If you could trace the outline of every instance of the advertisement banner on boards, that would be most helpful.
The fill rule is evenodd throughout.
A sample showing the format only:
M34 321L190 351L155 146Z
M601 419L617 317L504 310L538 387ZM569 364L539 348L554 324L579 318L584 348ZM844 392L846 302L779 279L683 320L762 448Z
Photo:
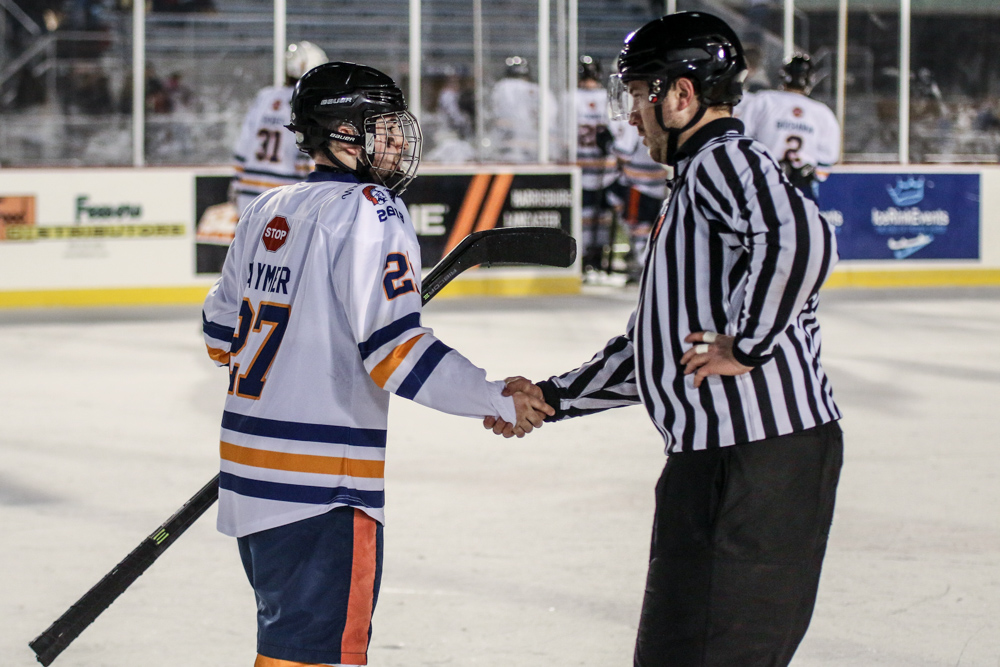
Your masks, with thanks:
M571 173L535 173L479 172L462 174L423 174L408 187L403 197L419 240L423 267L430 268L469 233L500 227L540 226L558 228L572 234L574 196ZM222 176L199 176L196 180L196 264L198 273L219 273L235 228L236 210L226 203L225 194L229 179Z
M572 177L570 173L495 173L433 174L416 179L407 190L404 197L421 246L422 263L425 268L431 267L471 232L503 227L556 227L571 235L573 200Z
M980 178L979 174L835 173L821 184L819 194L820 209L837 230L838 249L841 260L980 259Z
M105 169L0 170L0 291L119 288L137 286L183 285L192 280L191 241L191 171L156 167L142 170L113 168Z

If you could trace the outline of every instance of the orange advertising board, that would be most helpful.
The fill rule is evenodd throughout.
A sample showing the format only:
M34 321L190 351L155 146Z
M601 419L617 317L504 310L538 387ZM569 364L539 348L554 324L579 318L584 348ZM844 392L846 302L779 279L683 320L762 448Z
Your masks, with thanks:
M0 240L6 239L7 228L17 225L35 225L36 221L35 213L36 205L36 196L0 196Z

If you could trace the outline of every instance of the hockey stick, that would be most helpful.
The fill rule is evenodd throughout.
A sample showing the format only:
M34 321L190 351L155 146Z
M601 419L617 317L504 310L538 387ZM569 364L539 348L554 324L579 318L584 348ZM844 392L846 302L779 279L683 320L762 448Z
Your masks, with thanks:
M41 664L48 666L116 599L189 527L217 501L219 475L213 479L192 497L174 514L161 525L42 633L29 644ZM455 277L465 270L478 265L513 264L534 264L547 266L568 267L576 260L576 241L559 229L526 227L493 229L470 234L433 268L423 281L421 296L424 305Z
M537 227L491 229L472 233L466 237L428 273L423 282L422 301L425 304L456 276L462 272L477 265L504 265L529 264L549 266L567 267L572 265L576 256L576 241L560 229Z

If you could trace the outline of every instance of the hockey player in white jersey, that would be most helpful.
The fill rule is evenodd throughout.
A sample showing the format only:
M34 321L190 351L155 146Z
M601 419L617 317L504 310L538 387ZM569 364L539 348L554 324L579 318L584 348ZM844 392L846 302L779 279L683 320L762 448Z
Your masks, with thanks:
M618 168L617 159L610 149L623 130L623 122L609 120L607 91L601 84L602 76L600 62L588 55L582 55L578 64L578 86L575 92L575 104L577 124L577 163L581 169L583 253L582 262L585 270L602 268L605 249L609 249L613 241L610 237L612 226L613 202L609 201L609 189L618 179Z
M539 84L530 79L530 67L526 59L519 56L511 56L506 59L504 77L497 81L490 94L490 115L493 123L490 131L491 155L496 161L519 163L538 161L539 133L540 91ZM548 114L550 131L555 127L558 111L555 96L548 90Z
M812 199L818 199L818 182L826 179L829 167L839 161L841 149L841 129L834 113L823 103L808 97L812 87L813 65L808 56L800 54L793 57L783 65L781 72L782 90L764 90L748 96L744 102L736 108L735 115L745 124L745 134L763 143L779 162L790 181Z
M260 90L245 115L238 141L234 148L234 174L229 186L229 200L206 208L196 227L197 273L218 273L234 235L240 214L255 197L268 189L300 181L307 176L313 164L308 156L300 152L284 128L290 117L289 103L295 82L308 70L327 61L326 54L316 45L305 41L288 45L285 56L286 82L282 87L269 86Z
M622 203L622 218L628 229L630 247L626 262L629 282L637 282L644 266L646 249L651 231L667 193L667 180L672 174L673 168L659 163L653 160L634 126L626 124L622 135L616 139L612 149L622 164L619 181Z
M307 176L313 166L309 157L298 149L284 126L288 124L290 116L290 101L295 83L304 73L328 60L327 56L321 48L307 40L288 45L285 55L285 84L281 86L268 86L259 91L244 117L238 141L234 148L234 180L232 186L238 216L256 196L268 189L300 181Z
M398 196L417 173L421 139L417 121L406 109L402 93L389 76L364 65L336 62L315 67L300 79L291 100L291 124L298 146L315 160L316 168L304 182L267 191L244 211L221 276L204 303L203 329L211 357L230 371L229 389L222 421L218 527L223 533L237 537L243 563L256 595L258 610L258 667L286 665L364 665L381 573L387 415L390 392L447 413L471 417L496 416L517 425L505 435L524 435L554 411L541 400L520 393L503 396L504 382L488 382L484 371L443 343L421 321L421 253L407 209Z

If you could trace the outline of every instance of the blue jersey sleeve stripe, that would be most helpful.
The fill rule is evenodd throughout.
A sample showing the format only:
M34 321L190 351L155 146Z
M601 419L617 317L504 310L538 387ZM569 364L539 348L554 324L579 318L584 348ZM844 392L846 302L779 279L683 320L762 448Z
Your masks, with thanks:
M359 490L345 487L321 487L290 484L250 479L222 471L219 477L219 487L239 495L269 500L310 504L328 504L340 503L356 507L384 508L384 492Z
M362 447L375 447L384 448L386 444L386 431L379 429L367 429L328 425L293 422L253 417L227 411L223 413L222 428L250 435L292 440L340 444Z
M366 359L375 351L404 332L420 326L420 315L418 311L407 315L374 332L369 339L359 344L358 346L362 359Z
M231 341L235 332L234 328L225 326L208 321L203 312L203 333L214 339L224 341Z
M403 398L413 399L425 382L444 356L453 349L439 341L435 341L423 354L410 372L400 385L396 393Z

